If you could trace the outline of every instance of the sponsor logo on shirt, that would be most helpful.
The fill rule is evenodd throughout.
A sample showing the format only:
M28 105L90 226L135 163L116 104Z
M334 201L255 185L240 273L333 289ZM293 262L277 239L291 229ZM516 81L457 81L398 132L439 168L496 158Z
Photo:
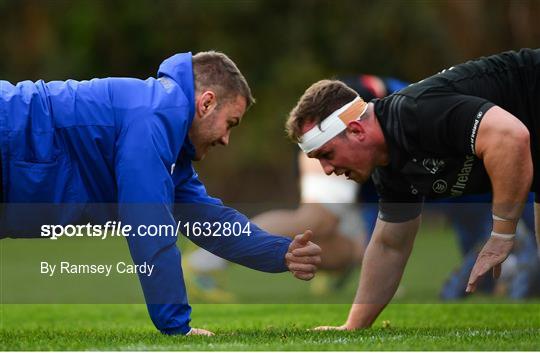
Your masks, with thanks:
M478 127L481 119L483 115L483 111L479 111L476 116L474 121L470 138L470 147L473 154L475 154L475 142L478 130Z
M475 158L473 155L466 155L464 163L460 171L457 176L457 180L455 184L451 187L451 196L461 196L469 180L470 174L471 173Z
M423 167L432 174L436 174L439 170L444 168L445 164L444 160L440 159L439 159L427 158L429 159L424 159L422 163Z
M447 189L447 183L446 181L442 179L438 179L433 183L432 188L434 192L440 194L444 193Z

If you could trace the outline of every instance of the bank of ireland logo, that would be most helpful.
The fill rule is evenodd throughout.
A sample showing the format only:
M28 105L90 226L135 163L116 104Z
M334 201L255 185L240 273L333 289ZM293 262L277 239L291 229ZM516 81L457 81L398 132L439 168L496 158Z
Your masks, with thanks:
M439 159L427 158L429 159L424 159L422 162L423 167L432 174L436 174L439 170L444 168L445 164L444 160L440 159Z
M440 194L444 193L447 189L447 183L446 181L442 179L438 179L433 183L432 188L434 192Z

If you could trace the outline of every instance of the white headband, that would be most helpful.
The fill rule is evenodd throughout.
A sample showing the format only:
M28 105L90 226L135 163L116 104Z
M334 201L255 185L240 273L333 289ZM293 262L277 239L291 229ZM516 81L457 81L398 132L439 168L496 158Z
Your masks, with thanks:
M360 118L366 111L368 106L361 97L357 96L354 100L346 104L342 107L338 109L322 121L319 129L319 124L316 125L311 129L302 135L298 144L304 153L308 153L320 147L346 129L348 122ZM356 114L359 110L360 114Z

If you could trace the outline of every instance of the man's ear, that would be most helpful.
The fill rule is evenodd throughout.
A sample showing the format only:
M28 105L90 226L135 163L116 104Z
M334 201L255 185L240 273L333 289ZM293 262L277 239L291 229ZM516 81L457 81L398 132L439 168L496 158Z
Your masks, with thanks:
M197 97L196 102L196 114L200 117L204 117L208 115L216 108L217 104L217 100L215 92L209 90L203 92Z
M347 133L350 137L355 138L361 141L365 139L366 133L365 127L363 126L362 122L361 122L357 120L352 120L354 121L350 121L347 125Z

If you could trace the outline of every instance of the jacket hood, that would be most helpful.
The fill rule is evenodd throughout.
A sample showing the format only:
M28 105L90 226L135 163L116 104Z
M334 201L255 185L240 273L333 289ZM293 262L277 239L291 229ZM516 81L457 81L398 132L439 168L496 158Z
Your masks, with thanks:
M175 81L184 93L189 103L189 119L188 126L190 126L194 117L195 111L195 98L194 77L192 63L192 55L191 51L186 53L180 53L172 56L163 61L159 67L157 77L167 76L168 77ZM187 134L182 147L183 155L190 160L192 159L195 154L195 149Z
M192 63L192 52L187 52L174 55L163 61L159 67L157 77L167 76L177 83L184 93L189 103L190 123L194 116L195 104L195 98L194 77Z

